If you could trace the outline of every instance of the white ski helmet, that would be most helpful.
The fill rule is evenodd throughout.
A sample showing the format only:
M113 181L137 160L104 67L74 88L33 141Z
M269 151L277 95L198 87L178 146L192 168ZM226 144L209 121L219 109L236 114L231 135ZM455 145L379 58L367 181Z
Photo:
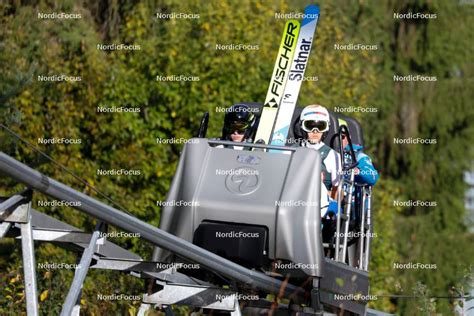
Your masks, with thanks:
M301 127L305 132L309 132L316 131L324 133L328 131L330 126L330 117L329 113L326 108L320 105L309 105L303 109L300 115L300 119Z

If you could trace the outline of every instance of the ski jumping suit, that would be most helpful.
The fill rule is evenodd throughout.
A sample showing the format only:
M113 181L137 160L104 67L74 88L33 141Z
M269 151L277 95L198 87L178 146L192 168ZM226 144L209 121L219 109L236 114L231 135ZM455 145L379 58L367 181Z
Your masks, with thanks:
M338 153L322 142L316 144L312 144L307 141L303 141L300 146L303 147L312 148L317 150L320 152L322 161L321 170L323 174L323 182L321 186L321 217L326 213L326 209L330 202L331 201L328 193L333 187L337 187L341 179L341 175L340 156Z

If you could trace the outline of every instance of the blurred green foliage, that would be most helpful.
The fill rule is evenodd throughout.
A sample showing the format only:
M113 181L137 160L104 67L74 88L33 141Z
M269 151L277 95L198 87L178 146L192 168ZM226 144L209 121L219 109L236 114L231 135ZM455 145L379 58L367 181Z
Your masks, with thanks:
M164 200L183 144L158 144L156 138L190 138L196 133L202 113L209 111L211 115L208 137L219 137L223 115L215 109L243 101L263 101L285 21L274 18L275 12L301 12L307 2L259 1L67 1L0 2L0 59L0 114L4 123L59 162L117 201L136 216L154 225L158 225L160 209L155 201ZM473 262L472 235L465 232L462 171L468 170L473 158L472 60L472 5L445 1L339 1L320 1L321 16L306 76L318 76L318 81L303 82L299 100L300 105L319 103L330 108L356 106L379 108L377 113L353 114L364 126L367 151L382 173L374 193L375 232L370 270L371 294L447 295L452 287L466 286L465 272ZM133 277L108 271L89 271L81 303L86 315L136 314L136 302L97 301L97 294L141 294L144 285ZM0 315L20 315L25 309L22 282L21 253L15 241L0 241ZM58 314L72 278L72 271L39 271L40 312L45 315ZM35 168L92 196L97 194L46 162L30 149L2 132L0 142L3 150ZM370 306L403 315L438 313L450 314L454 302L444 299L433 301L380 298ZM93 229L95 222L72 209L58 207L39 209L71 224L89 230ZM75 255L52 245L42 244L37 247L37 262L75 262ZM393 262L437 263L437 271L402 271L393 269ZM152 247L135 239L116 239L118 243L148 259ZM438 82L393 83L394 75L420 74L437 76ZM430 12L438 15L436 20L395 20L392 12ZM95 173L99 169L139 169L142 175L135 177L103 177ZM79 20L39 20L38 12L74 12L83 15ZM46 83L37 81L37 75L81 75L81 82ZM392 203L396 200L436 200L438 207L396 208ZM437 138L437 145L395 145L393 137ZM377 51L334 51L335 43L377 44ZM81 145L38 145L40 137L81 138ZM100 44L140 44L140 51L103 52L96 48ZM200 13L200 19L155 19L156 12ZM258 44L256 51L224 51L215 49L216 44ZM97 106L114 107L141 107L141 113L96 113ZM174 75L198 76L200 80L192 82L158 82L156 76ZM19 188L3 178L0 193L9 194ZM34 203L46 197L36 194Z

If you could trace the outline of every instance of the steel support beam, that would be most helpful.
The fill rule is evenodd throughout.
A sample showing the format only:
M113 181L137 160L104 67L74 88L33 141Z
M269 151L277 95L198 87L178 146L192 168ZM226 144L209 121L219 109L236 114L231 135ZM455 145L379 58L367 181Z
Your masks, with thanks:
M27 316L38 316L38 297L37 293L36 270L36 262L34 252L34 243L32 234L31 215L29 211L32 202L28 202L28 219L27 223L20 224L21 228L21 238L23 263L24 277L26 299L27 311Z
M0 219L2 219L6 217L11 211L13 207L18 206L21 202L25 200L25 197L21 195L15 195L0 203Z
M90 266L91 261L96 249L97 242L100 236L100 229L102 224L101 222L96 225L95 231L93 233L88 246L84 251L80 261L79 265L76 269L74 278L71 285L60 315L63 316L70 316L76 304L81 293L83 283L85 279Z
M4 237L7 234L11 227L12 223L7 222L4 222L0 223L0 239Z

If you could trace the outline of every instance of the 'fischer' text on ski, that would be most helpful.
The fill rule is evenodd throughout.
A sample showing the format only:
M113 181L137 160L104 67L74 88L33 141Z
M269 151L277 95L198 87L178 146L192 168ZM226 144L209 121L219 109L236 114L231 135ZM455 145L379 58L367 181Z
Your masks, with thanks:
M286 71L289 67L290 64L289 59L290 59L289 55L292 49L293 44L296 38L295 30L297 30L298 26L292 23L289 23L286 30L285 38L284 43L285 43L284 50L279 57L277 74L274 79L271 90L272 94L276 96L280 96L280 88L282 87L285 76Z

